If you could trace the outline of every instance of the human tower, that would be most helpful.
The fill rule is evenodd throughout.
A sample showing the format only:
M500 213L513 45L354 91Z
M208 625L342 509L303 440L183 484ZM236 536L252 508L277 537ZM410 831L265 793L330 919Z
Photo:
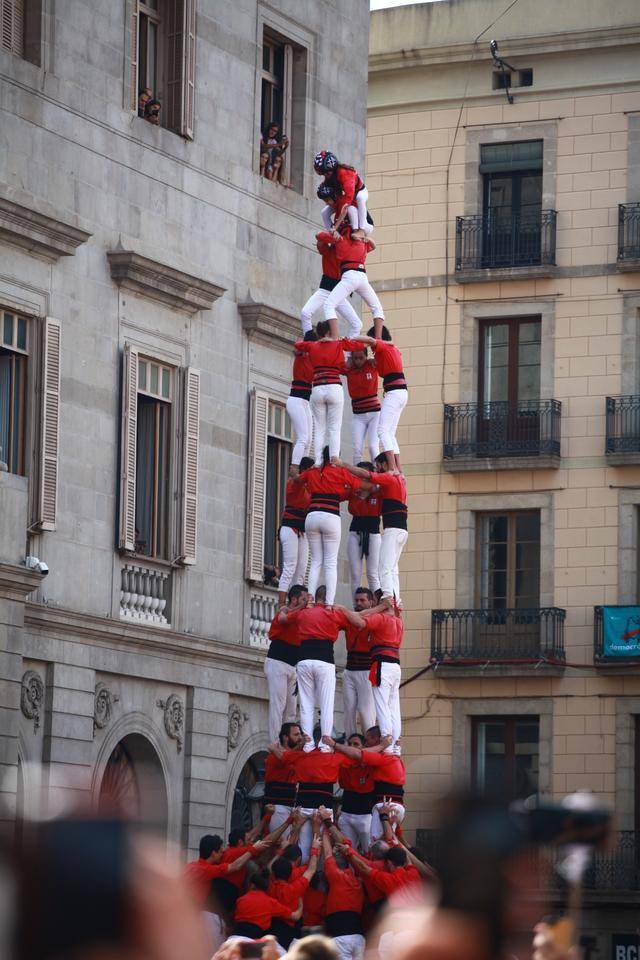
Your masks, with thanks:
M408 395L401 356L385 324L382 306L366 275L366 257L374 247L366 186L356 170L325 150L314 157L314 170L323 178L318 188L324 229L315 236L323 267L320 285L301 310L302 338L295 344L291 390L286 407L296 435L279 534L283 558L278 611L272 623L265 670L269 691L269 751L265 773L265 816L251 836L234 837L226 851L219 837L203 837L199 860L186 869L202 898L215 878L218 901L223 901L234 935L254 939L274 932L283 951L301 931L322 928L333 938L342 958L362 957L366 916L392 893L421 882L425 867L401 846L405 773L401 757L400 652L403 626L397 562L407 541L406 481L401 471L396 431ZM347 546L354 609L335 604L343 501L352 516ZM345 633L347 656L343 692L346 744L334 740L335 644L341 631ZM339 459L344 401L343 376L352 402L353 465ZM348 297L356 291L370 308L374 322L366 335ZM268 871L253 869L245 882L246 864L255 858L271 860ZM334 823L333 802L336 782L342 789L339 817ZM346 323L348 337L340 335L338 316ZM313 327L313 317L322 308L323 318ZM251 844L267 827L267 839ZM319 730L314 727L316 707L320 714ZM364 565L368 586L361 586Z

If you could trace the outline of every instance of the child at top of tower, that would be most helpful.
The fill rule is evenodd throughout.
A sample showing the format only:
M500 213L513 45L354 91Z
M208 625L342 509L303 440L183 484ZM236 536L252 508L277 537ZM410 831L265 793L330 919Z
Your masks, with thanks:
M336 214L335 229L348 217L352 230L362 231L363 237L371 232L372 226L369 222L367 212L368 191L364 182L354 167L340 162L335 154L324 150L315 155L314 162L314 170L325 178L321 186L330 187L334 192L334 205ZM323 209L323 223L328 227L325 213Z

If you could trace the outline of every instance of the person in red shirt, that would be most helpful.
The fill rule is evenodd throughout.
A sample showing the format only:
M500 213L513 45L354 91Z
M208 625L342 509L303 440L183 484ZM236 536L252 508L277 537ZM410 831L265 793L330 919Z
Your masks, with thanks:
M386 752L400 754L399 741L401 737L401 715L399 689L401 680L400 651L403 634L403 624L401 612L396 609L392 601L387 599L384 603L387 608L380 612L365 611L365 616L369 630L371 665L370 680L373 687L373 697L375 705L377 722L383 738L391 737L391 744Z
M325 446L329 447L330 458L338 458L340 449L340 435L343 415L344 397L341 380L341 371L345 363L345 352L358 347L354 340L338 339L337 324L334 311L333 325L325 320L319 322L316 328L318 340L309 339L310 335L306 334L304 340L296 342L294 349L299 353L307 356L313 369L311 400L311 409L313 417L315 466L321 466Z
M379 564L379 578L383 598L395 598L397 605L401 605L398 568L400 557L408 538L407 525L407 495L406 480L403 474L390 467L385 454L381 453L376 459L376 473L369 473L361 468L346 464L342 464L347 471L363 481L369 480L374 486L374 491L382 493L382 502L381 511L383 527Z
M314 835L309 862L305 870L300 876L294 877L291 861L283 857L276 858L271 865L271 875L268 892L270 896L291 909L292 913L297 910L300 899L303 898L316 871L320 849L320 839L318 835ZM270 931L275 936L282 947L287 950L296 935L296 928L293 921L280 918L274 918Z
M367 357L367 347L352 351L350 359L343 369L343 374L346 378L348 392L351 399L352 411L352 436L353 462L358 463L363 457L365 442L368 446L371 459L375 459L379 451L378 426L381 408L378 393L378 373L375 360Z
M352 517L347 540L347 554L349 565L352 592L355 600L356 591L362 583L362 570L364 561L369 589L374 593L380 589L379 570L379 560L381 544L380 523L382 500L378 493L372 491L365 498L360 491L348 499L348 510ZM373 464L368 461L361 461L356 465L361 469L372 472Z
M343 791L339 821L340 831L350 842L364 854L368 851L370 843L371 817L374 795L374 783L370 769L362 762L356 763L352 766L342 767L339 776L339 784ZM357 734L348 737L348 744L361 750L364 748L364 738Z
M314 170L324 177L324 185L335 191L336 198L340 211L338 215L341 223L347 216L352 230L359 230L366 234L370 232L372 228L368 221L367 205L368 197L368 191L364 182L354 167L340 162L335 154L329 151L321 151L314 157ZM323 220L326 224L325 214L323 210Z
M310 504L310 495L305 486L297 482L297 475L313 466L313 459L304 456L296 468L297 473L293 474L287 482L285 490L285 505L283 510L279 532L282 556L282 569L278 585L279 602L282 606L287 600L287 595L291 586L303 584L307 567L309 550L305 530L306 513Z
M415 904L415 893L422 888L422 879L416 869L408 863L407 854L403 848L395 846L390 848L384 856L382 868L372 867L370 863L360 856L350 847L344 847L344 854L357 871L361 874L371 877L387 899L392 898L395 905L401 905L410 906Z
M313 422L310 404L313 374L313 369L308 354L294 350L294 355L290 393L286 403L286 411L290 418L295 436L295 442L292 450L291 461L291 467L298 468L302 458L310 453L311 447ZM313 340L317 335L311 330L308 336Z
M340 502L349 498L359 489L366 493L373 486L368 479L364 482L357 480L344 469L329 463L329 452L325 447L321 466L306 470L294 481L305 486L311 497L305 523L305 527L311 558L308 581L309 592L314 595L321 581L323 572L327 604L333 604L337 586L337 564L341 537Z
M347 736L356 733L359 714L363 731L375 724L375 708L369 675L371 663L370 653L369 632L366 625L361 630L349 624L345 629L347 660L343 678L343 698L344 726ZM357 613L362 614L373 606L373 595L370 589L359 587L355 593L354 608Z
M267 682L269 697L269 739L272 741L278 738L283 723L295 721L297 708L296 689L297 680L296 669L299 652L299 641L298 632L294 622L284 624L276 613L269 630L270 643L264 663L264 671ZM306 606L308 595L304 587L295 584L288 592L288 604L280 609L293 610Z
M312 317L324 303L331 292L340 280L340 268L336 257L334 248L321 241L316 241L316 247L322 259L322 275L319 287L311 296L302 308L300 317L303 335L312 330ZM362 322L348 299L336 306L336 312L347 324L348 336L354 336L361 332ZM331 222L326 228L331 231ZM323 189L321 184L319 191Z
M296 667L300 708L300 720L303 733L307 740L304 750L313 750L314 709L317 705L320 710L321 735L330 735L333 729L336 676L334 658L334 646L340 630L350 624L362 628L366 623L357 613L341 606L333 606L318 603L293 610L283 609L279 615L280 622L297 625L300 642L299 659ZM322 749L329 750L325 745Z
M354 237L349 227L341 227L339 234L320 233L316 236L318 240L330 246L334 246L337 258L340 266L341 278L339 283L330 293L323 307L324 318L337 332L336 306L356 291L371 310L374 321L384 322L384 312L380 301L367 277L365 263L368 253L375 249L373 240Z
M328 890L328 883L324 871L318 870L311 880L303 898L302 937L324 932L324 928L326 913L326 905Z
M274 807L270 822L270 829L275 830L288 820L291 815L295 800L295 785L290 764L285 763L274 753L269 752L265 762L265 788L264 803ZM292 722L284 722L279 732L278 741L283 750L302 750L304 739L299 724Z
M199 841L199 859L190 862L184 867L182 875L188 887L195 902L203 909L209 896L211 887L211 881L218 878L235 872L239 872L254 855L262 849L266 848L268 844L260 842L246 849L244 853L232 862L224 862L222 838L216 835L205 835Z
M362 917L364 902L364 893L362 884L342 851L333 850L329 834L325 831L322 838L324 853L324 870L329 886L327 898L325 927L327 935L333 938L341 960L362 960L365 942L363 934Z
M359 341L372 347L378 371L383 378L383 397L378 425L378 432L380 448L385 455L389 469L400 471L400 453L396 435L399 421L408 400L408 390L403 368L402 354L392 341L390 332L380 319L376 319L367 336L357 336Z
M238 898L234 913L234 924L233 936L258 939L264 936L271 927L275 917L294 922L298 920L302 914L302 900L294 911L287 905L280 903L268 894L269 880L269 875L267 871L259 871L250 878L248 886L248 892Z

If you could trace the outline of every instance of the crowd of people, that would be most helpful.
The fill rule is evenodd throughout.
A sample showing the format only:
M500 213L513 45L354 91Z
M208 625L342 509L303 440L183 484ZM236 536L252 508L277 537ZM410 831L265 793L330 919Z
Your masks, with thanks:
M407 541L407 497L396 432L408 396L402 358L386 325L382 306L366 275L365 259L374 246L366 186L356 170L326 150L314 157L314 170L323 178L316 192L323 205L316 245L323 265L320 284L301 310L301 337L294 347L291 391L286 405L295 436L279 536L282 555L278 610L270 627L270 644L264 666L269 692L269 751L265 771L265 815L248 835L232 832L227 848L219 836L202 837L199 859L188 865L184 874L206 916L214 947L230 934L232 943L256 941L272 934L280 954L305 934L327 933L341 959L363 957L366 932L381 905L391 896L407 903L432 877L432 871L403 842L405 768L401 757L400 660L403 626L397 562ZM353 608L335 604L342 502L347 502L351 520L347 547ZM334 647L341 631L345 634L347 661L343 676L344 738L335 735L334 710L336 683ZM261 139L261 170L274 165L289 144L272 123ZM353 464L340 458L344 400L343 377L350 397ZM367 335L349 297L357 292L373 314ZM324 316L312 325L321 307Z

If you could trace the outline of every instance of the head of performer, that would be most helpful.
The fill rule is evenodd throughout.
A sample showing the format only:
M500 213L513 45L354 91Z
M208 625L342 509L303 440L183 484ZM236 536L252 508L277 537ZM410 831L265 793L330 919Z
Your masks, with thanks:
M367 349L365 345L360 349L352 351L351 356L351 362L352 366L356 369L361 369L365 364L367 360Z
M391 341L392 337L390 331L384 324L381 331L380 339L384 341ZM372 327L367 331L367 335L371 337L375 337L375 329L376 328Z
M296 584L291 587L287 595L287 606L292 610L304 605L306 603L307 591L302 585Z
M374 725L365 731L365 747L379 746L381 739L381 731L379 725Z
M374 601L373 594L370 589L363 587L356 588L354 599L354 609L358 612L368 609L374 606Z
M302 851L299 845L294 843L291 843L286 846L282 852L282 858L286 859L291 862L292 866L299 866L302 861Z
M368 855L371 860L380 861L384 860L385 855L389 851L390 847L389 843L384 840L380 839L375 841L370 845Z
M221 863L223 855L223 842L221 837L217 835L204 835L199 842L199 858L210 863Z
M269 885L270 878L268 869L260 869L248 875L248 885L249 889L258 890L263 892L267 892Z
M375 461L375 471L380 473L384 473L389 472L390 468L384 453L381 453L376 456Z
M335 189L330 185L323 182L317 187L317 197L329 206L333 208L335 203L336 195Z
M274 860L271 866L271 872L274 878L274 879L288 881L290 880L293 868L291 861L281 855Z
M298 723L292 722L286 722L281 727L279 735L279 742L284 748L292 750L301 749L304 743L304 739L302 731Z
M351 865L347 857L340 851L334 849L333 853L336 866L342 870L350 870L353 872Z
M365 745L363 736L357 733L354 733L349 736L347 740L348 746L353 747L357 749L363 749Z
M322 150L315 155L314 160L314 169L317 174L325 176L329 176L337 167L339 163L337 156L329 151Z
M317 339L321 339L330 338L331 332L329 322L325 320L322 320L317 323L316 327Z
M299 466L299 472L301 473L306 470L314 466L314 460L310 457L304 456L301 460Z
M389 872L394 872L406 866L407 862L407 855L405 850L401 847L394 846L389 849L384 856L384 869Z
M315 593L315 604L326 604L326 585L319 585Z
M244 845L246 837L246 831L241 829L234 829L230 831L228 839L229 847L236 847Z
M314 342L318 340L318 335L316 330L312 328L312 329L305 332L303 339L308 342Z

